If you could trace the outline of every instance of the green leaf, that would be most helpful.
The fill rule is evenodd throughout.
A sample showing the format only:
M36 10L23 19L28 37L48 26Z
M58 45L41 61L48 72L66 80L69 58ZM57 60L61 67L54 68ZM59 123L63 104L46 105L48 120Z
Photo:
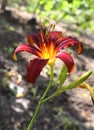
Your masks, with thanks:
M44 5L44 9L47 11L49 11L53 8L54 4L54 1L49 1Z

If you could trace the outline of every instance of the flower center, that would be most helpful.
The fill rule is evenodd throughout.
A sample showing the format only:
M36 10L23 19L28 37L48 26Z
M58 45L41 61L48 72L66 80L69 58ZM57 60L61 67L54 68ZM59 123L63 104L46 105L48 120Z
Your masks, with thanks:
M56 54L57 52L55 48L54 49L54 44L53 43L49 43L51 44L47 46L44 42L41 47L42 52L41 57L41 58L45 59L49 59L48 63L49 65L54 64L56 58Z

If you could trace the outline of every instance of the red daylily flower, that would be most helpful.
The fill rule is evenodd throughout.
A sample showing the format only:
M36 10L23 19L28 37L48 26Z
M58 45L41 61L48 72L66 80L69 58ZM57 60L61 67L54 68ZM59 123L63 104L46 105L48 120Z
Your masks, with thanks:
M72 72L72 71L74 67L74 63L73 59L70 54L64 51L64 48L66 48L70 46L76 45L78 54L80 54L82 51L82 47L81 43L77 40L71 37L72 36L67 37L63 37L62 34L62 32L56 31L50 31L46 34L45 35L41 29L40 32L35 34L29 35L27 36L28 44L22 44L17 47L14 52L14 57L16 60L16 53L23 51L29 52L30 53L36 56L36 58L32 59L27 67L27 81L33 83L34 83L36 79L40 74L40 73L45 65L47 64L49 65L53 65L55 62L56 58L58 58L62 60L65 64L67 68L69 73Z

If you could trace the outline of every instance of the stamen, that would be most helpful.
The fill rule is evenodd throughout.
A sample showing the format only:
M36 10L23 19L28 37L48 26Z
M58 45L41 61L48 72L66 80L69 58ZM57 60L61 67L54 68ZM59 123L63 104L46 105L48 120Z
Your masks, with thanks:
M44 43L43 32L44 26L40 24L40 33L43 44Z
M52 33L55 27L55 24L52 24Z
M42 43L44 43L44 39L43 36L42 31L41 29L40 33L42 41Z
M42 41L42 43L44 43L43 32L43 30L45 27L42 23L40 19L40 33Z
M46 36L48 36L51 31L52 33L55 27L55 24L51 24L48 30L47 32L46 30Z
M44 32L43 31L43 29L46 27L44 25L40 24L40 31Z
M53 24L51 24L49 28L48 33L48 35L50 31L51 32L52 27L53 29Z

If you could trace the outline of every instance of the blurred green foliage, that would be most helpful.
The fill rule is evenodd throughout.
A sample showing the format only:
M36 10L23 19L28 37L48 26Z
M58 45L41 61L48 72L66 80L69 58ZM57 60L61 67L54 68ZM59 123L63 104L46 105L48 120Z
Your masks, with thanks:
M62 20L65 20L69 25L74 24L83 29L83 30L86 29L91 29L89 30L94 31L94 0L23 0L25 1L21 0L11 0L7 2L9 3L8 4L13 6L18 7L22 9L24 9L29 12L31 13L35 13L37 14L39 18L43 20L45 24L48 23L49 23L49 18L56 21L56 23L58 22L62 22Z

